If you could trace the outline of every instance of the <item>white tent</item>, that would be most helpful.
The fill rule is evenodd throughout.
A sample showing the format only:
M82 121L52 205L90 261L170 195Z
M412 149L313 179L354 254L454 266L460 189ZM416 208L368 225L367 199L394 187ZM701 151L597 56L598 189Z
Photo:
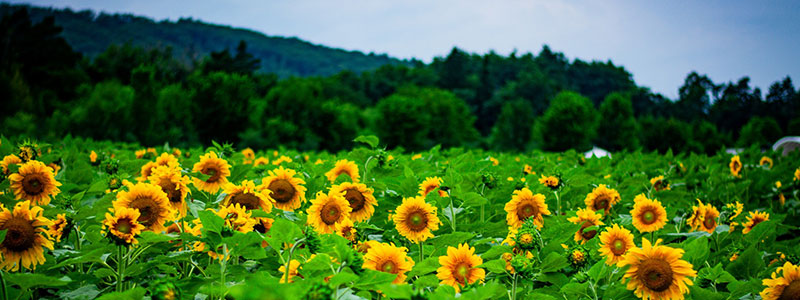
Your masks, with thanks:
M775 143L771 148L775 151L781 151L784 156L793 151L800 149L800 136L788 136L782 138Z
M605 156L611 157L611 156L610 152L604 149L595 146L589 151L585 152L585 158L591 158L592 156L601 157L607 157Z

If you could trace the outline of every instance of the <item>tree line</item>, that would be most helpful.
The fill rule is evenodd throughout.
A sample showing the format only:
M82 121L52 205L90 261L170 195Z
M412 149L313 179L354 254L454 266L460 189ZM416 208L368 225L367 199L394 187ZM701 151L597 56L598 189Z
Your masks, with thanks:
M438 57L428 64L415 60L409 65L388 65L360 73L344 71L331 76L283 77L259 71L261 61L249 53L244 40L234 49L223 49L189 61L177 58L170 47L139 47L129 43L112 45L92 58L77 52L61 37L61 30L52 17L33 23L25 8L6 15L0 20L0 59L0 98L5 99L0 116L4 134L48 138L73 135L154 145L166 142L175 145L207 144L212 140L232 142L242 147L279 148L335 151L351 147L354 136L376 134L387 146L414 150L425 149L439 144L445 147L477 147L507 151L588 149L595 145L611 150L682 151L713 153L728 146L765 147L784 135L800 135L800 95L788 76L772 84L765 95L745 77L736 82L718 83L695 71L687 75L676 99L669 99L635 83L627 70L610 62L571 60L546 46L537 54L473 54L454 48L446 57Z

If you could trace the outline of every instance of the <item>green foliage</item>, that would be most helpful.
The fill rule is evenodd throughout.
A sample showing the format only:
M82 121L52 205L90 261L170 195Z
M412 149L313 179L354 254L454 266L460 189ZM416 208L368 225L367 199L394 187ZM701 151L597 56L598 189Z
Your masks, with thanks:
M543 116L536 122L535 135L541 143L542 149L552 151L561 151L569 149L587 150L591 148L591 140L596 134L598 115L591 102L588 98L584 97L577 93L568 91L559 93L553 100Z
M519 99L504 104L497 121L492 129L492 133L489 142L492 149L505 150L523 151L528 148L531 136L532 129L534 122L534 112L529 103L523 100Z
M737 144L743 147L756 146L762 148L771 146L775 142L782 136L782 131L778 124L774 119L767 117L756 117L748 121L746 125L742 128Z
M640 139L645 149L655 150L665 154L668 150L679 152L688 151L691 138L690 126L685 122L675 119L656 118L650 117L644 117L639 120L641 137Z
M598 146L612 151L637 149L639 144L637 130L637 123L633 114L633 107L629 95L615 92L607 95L604 100L599 109L599 121L597 139Z

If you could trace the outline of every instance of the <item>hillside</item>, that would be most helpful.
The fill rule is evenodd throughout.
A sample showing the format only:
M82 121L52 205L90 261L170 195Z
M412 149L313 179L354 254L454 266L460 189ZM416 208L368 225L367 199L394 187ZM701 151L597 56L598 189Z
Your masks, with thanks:
M174 53L187 59L200 59L210 52L223 50L227 48L234 50L239 41L243 40L248 43L248 51L261 61L261 71L276 74L282 77L292 76L329 75L345 70L349 70L357 72L371 70L386 64L402 64L407 62L392 58L385 55L365 54L358 51L349 51L317 45L299 39L273 36L250 30L206 23L191 19L181 19L176 22L168 21L155 21L149 18L127 14L116 14L96 13L90 10L76 11L68 9L55 9L24 5L11 5L3 2L0 6L0 14L4 15L22 7L28 7L31 18L36 21L51 15L55 17L56 24L63 27L63 35L74 49L90 57L102 52L111 44L120 44L128 42L145 47L160 47L171 46Z

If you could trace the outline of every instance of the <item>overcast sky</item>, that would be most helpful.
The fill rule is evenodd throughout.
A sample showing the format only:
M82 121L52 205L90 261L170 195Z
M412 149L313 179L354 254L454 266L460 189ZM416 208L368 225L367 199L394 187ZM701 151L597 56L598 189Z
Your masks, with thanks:
M400 58L415 58L428 62L434 57L446 55L453 46L475 53L484 53L491 50L504 55L513 51L538 53L544 44L572 59L612 61L632 72L635 82L674 99L686 75L693 70L706 74L715 82L735 81L746 75L765 94L770 84L789 75L797 82L800 77L800 1L559 1L507 1L423 0L405 1L375 0L334 1L330 0L264 1L237 0L221 1L200 0L188 1L164 0L47 0L17 1L13 3L30 3L36 5L111 12L127 12L154 18L176 20L181 17L190 17L209 22L253 29L269 35L297 37L315 43L345 49L388 54Z

